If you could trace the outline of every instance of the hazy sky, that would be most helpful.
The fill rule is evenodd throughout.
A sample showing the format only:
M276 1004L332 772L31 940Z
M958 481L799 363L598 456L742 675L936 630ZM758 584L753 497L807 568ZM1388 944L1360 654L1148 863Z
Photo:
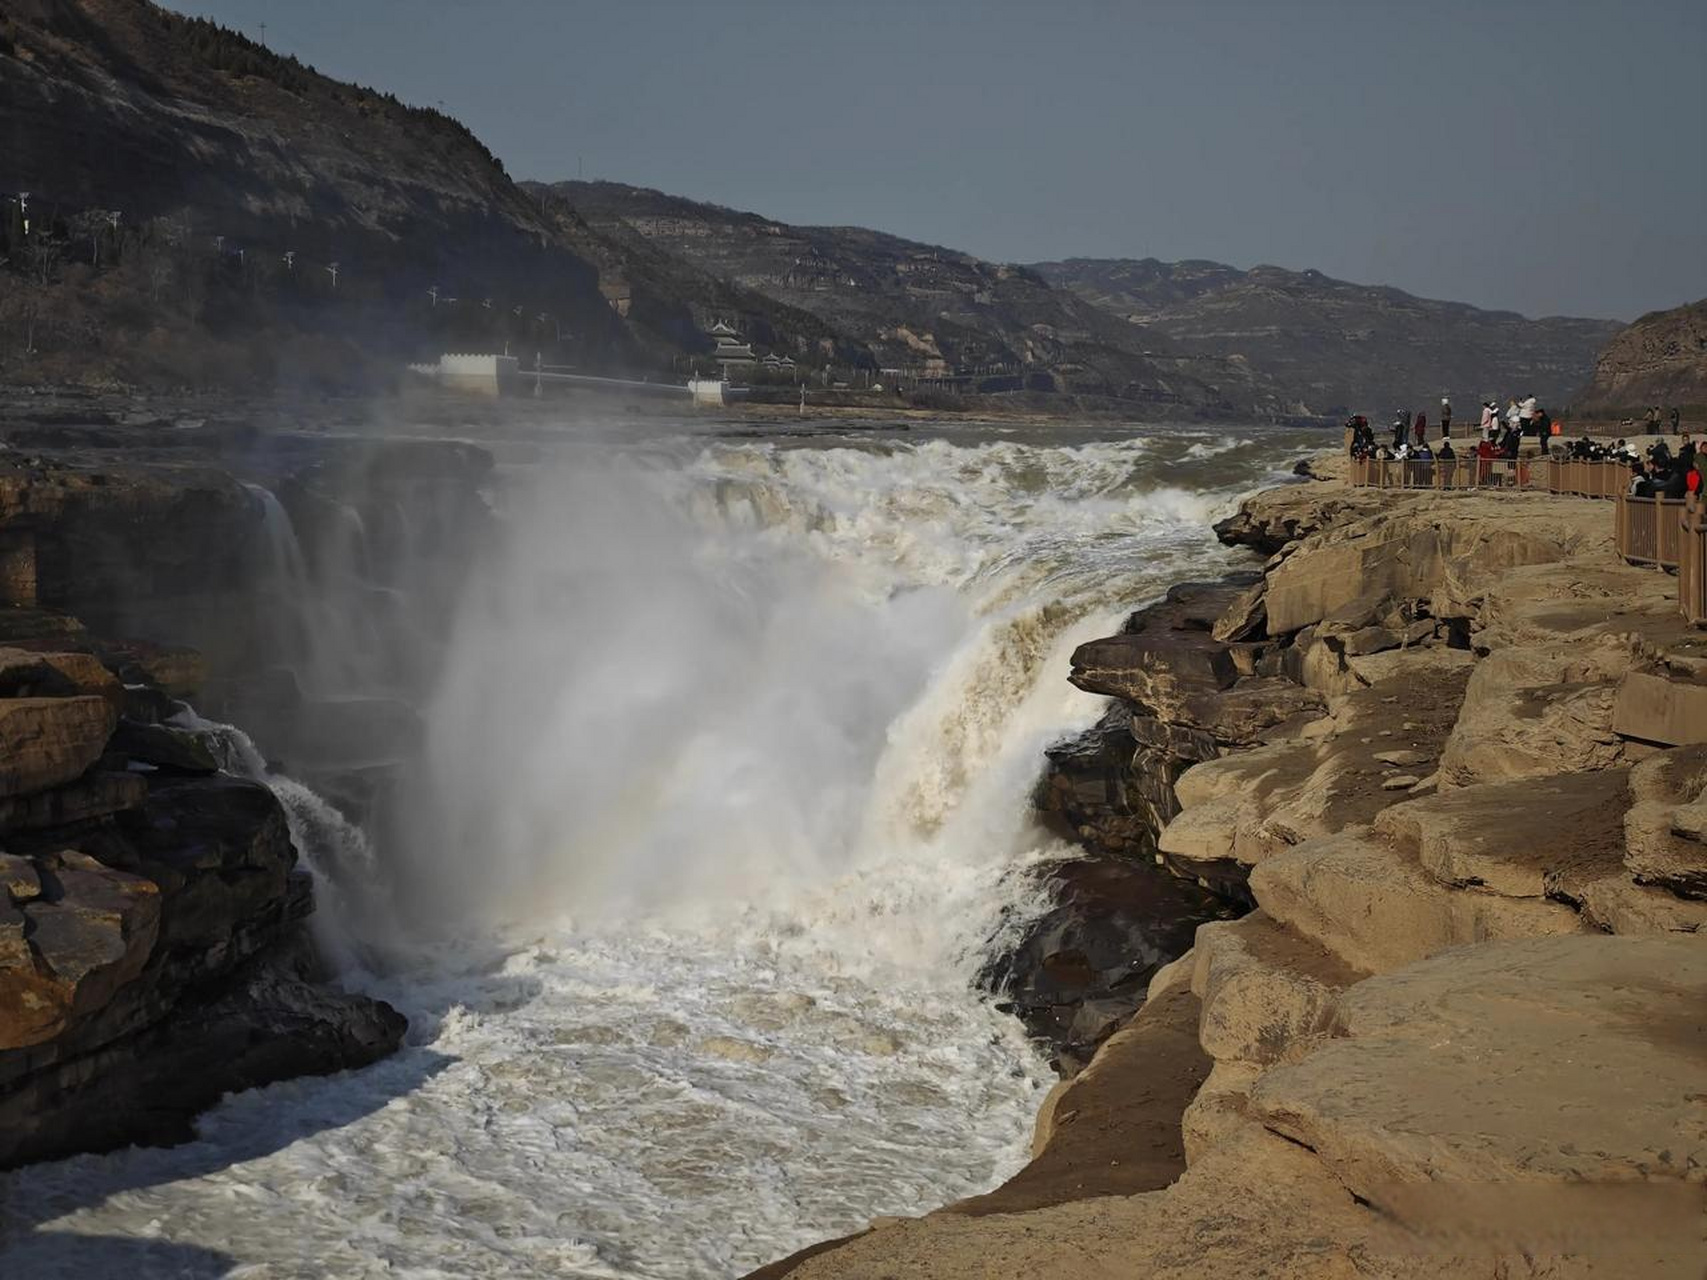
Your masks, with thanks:
M1266 262L1537 315L1568 313L1624 318L1707 295L1707 10L1702 0L1184 2L870 0L836 5L758 0L173 0L171 6L237 27L332 74L442 107L468 124L520 178L596 177L636 183L802 223L856 223L1010 262L1070 256L1203 257L1248 266Z

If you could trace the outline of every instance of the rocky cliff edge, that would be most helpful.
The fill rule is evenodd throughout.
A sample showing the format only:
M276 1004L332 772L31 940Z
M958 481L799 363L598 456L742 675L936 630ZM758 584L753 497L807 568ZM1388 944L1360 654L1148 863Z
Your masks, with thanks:
M1550 495L1370 493L1316 480L1258 495L1220 532L1269 556L1258 582L1190 585L1075 656L1073 682L1114 699L1090 746L1055 750L1039 798L1093 850L1153 858L1255 908L1239 919L1202 924L1191 951L1155 976L1142 1010L1042 1108L1031 1163L997 1192L918 1218L882 1219L864 1234L766 1268L761 1277L1007 1277L1066 1273L1113 1277L1699 1277L1707 1267L1707 1110L1707 635L1681 626L1672 578L1616 558L1611 505Z

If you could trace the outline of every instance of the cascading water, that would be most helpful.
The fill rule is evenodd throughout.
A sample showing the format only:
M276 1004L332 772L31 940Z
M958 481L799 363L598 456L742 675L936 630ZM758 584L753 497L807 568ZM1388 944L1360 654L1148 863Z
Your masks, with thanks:
M987 1187L1021 1163L1046 1070L1016 1024L977 995L970 980L997 921L1024 919L1029 881L1014 868L1061 853L1031 827L1025 805L1044 744L1101 711L1064 681L1069 650L1175 579L1226 563L1205 522L1275 467L1275 436L1161 431L1073 446L971 435L909 443L653 440L622 450L582 444L504 479L502 536L470 574L422 713L426 729L378 875L410 940L373 988L411 1015L411 1047L353 1078L295 1081L232 1099L203 1120L197 1144L31 1169L28 1194L48 1228L0 1248L0 1269L52 1276L55 1234L150 1236L164 1263L200 1244L261 1275L723 1276L890 1212L916 1212ZM317 852L326 833L292 827L324 872L350 853ZM0 1204L24 1193L17 1178L0 1183Z
M342 974L363 975L367 965L358 945L362 940L385 941L373 937L383 914L387 892L368 836L326 800L301 782L274 772L250 737L237 727L205 719L190 709L175 715L169 723L199 736L223 771L265 784L283 807L293 844L315 883L315 913L310 919L317 943L326 959ZM359 900L363 918L358 920L355 900Z

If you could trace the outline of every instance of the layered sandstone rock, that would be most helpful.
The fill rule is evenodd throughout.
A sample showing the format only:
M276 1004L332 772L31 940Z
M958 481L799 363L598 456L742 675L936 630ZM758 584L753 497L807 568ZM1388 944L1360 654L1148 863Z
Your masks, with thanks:
M265 786L218 773L206 748L167 726L120 718L110 694L117 681L85 653L0 653L0 692L58 691L59 696L0 696L6 767L0 775L0 829L7 837L0 870L0 1167L82 1150L183 1137L192 1114L228 1091L287 1075L360 1065L396 1046L403 1020L384 1004L318 989L300 932L312 899L277 800Z
M331 990L305 933L314 898L279 804L267 786L223 773L206 741L168 722L192 693L211 714L243 713L262 744L330 777L328 737L372 767L419 725L392 700L309 704L286 664L304 627L298 601L277 598L303 574L362 571L368 592L341 604L393 611L403 573L418 573L428 609L459 591L461 567L490 524L480 488L493 463L486 451L453 442L332 440L286 430L267 435L247 423L35 423L0 417L0 900L0 1167L80 1151L185 1138L192 1116L225 1093L293 1075L362 1065L396 1047L404 1020L384 1003ZM253 461L278 504L231 474L227 454ZM397 661L387 671L400 686L423 675Z

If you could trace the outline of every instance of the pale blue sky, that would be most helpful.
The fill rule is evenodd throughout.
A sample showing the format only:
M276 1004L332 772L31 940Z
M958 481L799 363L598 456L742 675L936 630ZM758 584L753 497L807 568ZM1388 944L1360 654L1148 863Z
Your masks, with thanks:
M1010 262L1070 256L1203 257L1249 266L1265 262L1532 314L1579 314L1623 318L1707 296L1707 3L1697 0L1430 2L1244 0L1140 3L877 0L836 6L775 0L172 0L171 7L233 25L332 74L443 108L469 125L520 178L599 177L651 186L796 222L860 224Z

